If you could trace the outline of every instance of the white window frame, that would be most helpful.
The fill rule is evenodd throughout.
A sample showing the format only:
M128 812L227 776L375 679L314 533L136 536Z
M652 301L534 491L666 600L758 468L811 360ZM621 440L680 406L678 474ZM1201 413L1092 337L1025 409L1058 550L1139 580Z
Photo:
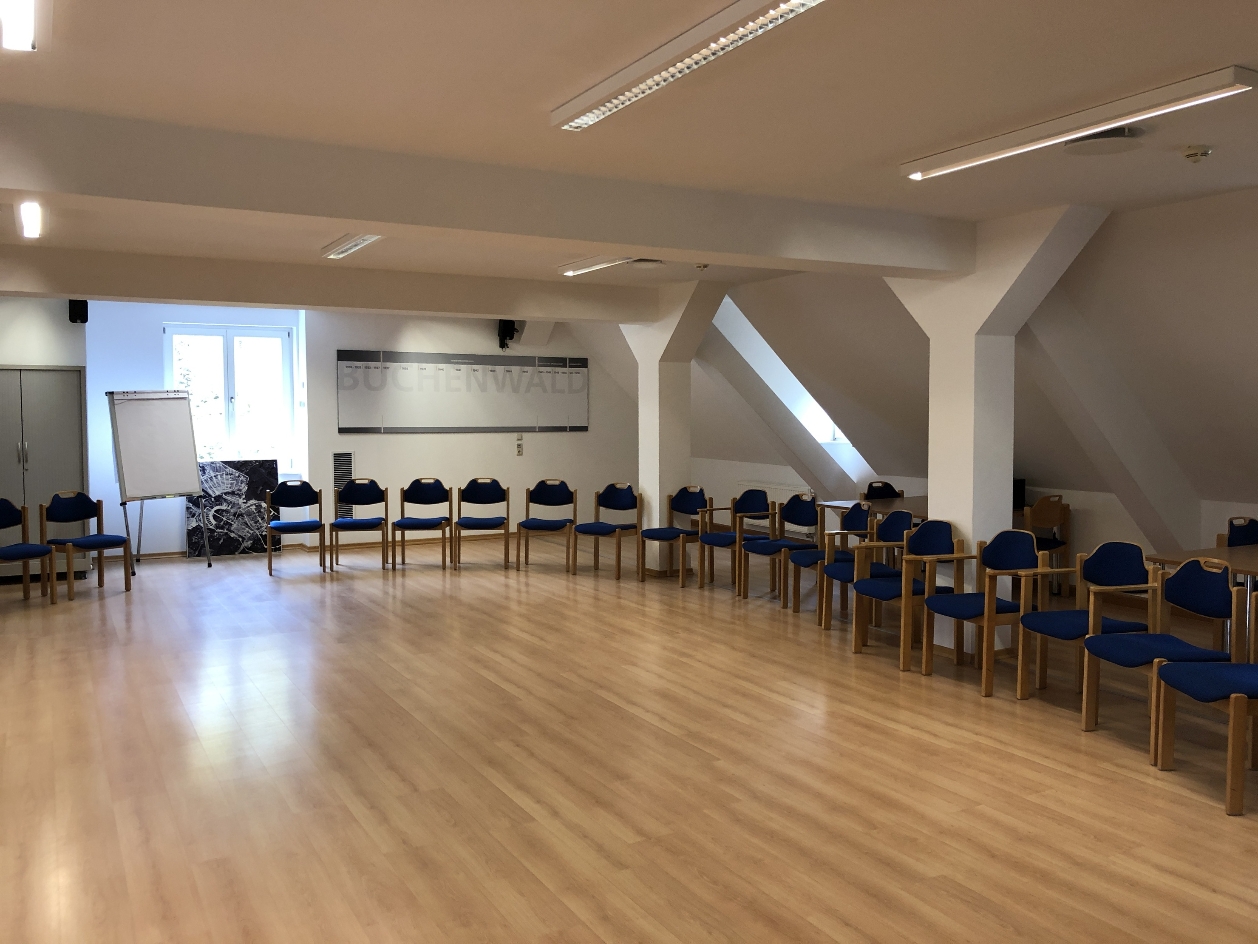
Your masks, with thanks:
M267 337L280 339L283 346L283 388L286 392L287 423L289 447L289 455L276 456L280 474L296 470L295 414L296 394L294 379L294 328L274 326L219 325L211 324L168 322L163 324L164 370L166 387L173 389L174 382L173 364L173 335L200 335L222 337L224 342L224 364L225 418L228 444L234 444L236 431L234 342L236 337Z

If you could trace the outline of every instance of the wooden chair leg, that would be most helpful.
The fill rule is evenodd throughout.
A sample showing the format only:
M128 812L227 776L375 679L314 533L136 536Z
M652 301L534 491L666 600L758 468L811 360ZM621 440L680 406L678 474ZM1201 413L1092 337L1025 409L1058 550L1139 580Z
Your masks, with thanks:
M1159 770L1167 771L1175 769L1175 734L1176 712L1176 692L1159 679L1157 696L1158 712L1157 766Z
M75 599L75 582L73 566L73 549L71 545L67 544L63 546L66 563L67 577L67 598L72 601Z
M802 567L792 565L792 599L791 608L793 613L800 613L800 608L801 582Z
M326 572L326 561L327 557L326 550L326 537L324 528L321 527L319 533L319 552L321 571Z
M964 623L960 620L954 620L953 634L954 650L954 664L959 666L963 664L965 657L965 644Z
M23 599L30 600L30 564L29 560L22 561L22 577Z
M504 533L504 570L508 570L510 565L510 546L509 537L510 539L509 523L505 523L503 527Z
M593 570L598 571L600 568L600 539L596 534L593 538L594 559L593 557ZM616 534L617 540L617 552L619 552L620 540L620 533L618 530Z
M854 594L852 624L852 653L861 654L865 642L866 627L868 623L869 599L859 594Z
M1075 661L1076 689L1076 694L1082 694L1084 690L1085 660L1086 652L1081 643L1076 653Z
M1160 715L1160 708L1159 701L1163 687L1159 683L1159 669L1167 660L1156 658L1149 672L1148 686L1149 739L1148 743L1149 765L1156 765L1158 749L1158 727Z
M58 601L58 595L56 582L55 563L55 549L45 559L41 559L41 577L43 574L46 559L48 571L48 593L50 597L50 604L56 604Z
M447 568L447 541L450 537L449 530L443 527L440 531L440 537L442 560L442 569L444 572ZM403 547L403 561L405 564L405 544Z
M923 605L922 657L921 675L928 676L933 674L934 640L934 626L935 614Z
M698 589L704 589L706 585L707 571L707 558L706 547L702 544L698 544L698 550L697 573Z
M637 543L637 574L639 582L645 582L645 540L639 536Z
M847 583L840 583L840 614L846 614L850 612L849 590Z
M1016 699L1021 700L1029 699L1029 671L1030 643L1027 630L1019 624L1016 628L1017 636L1017 651L1016 656L1017 660ZM1042 637L1037 634L1037 639Z
M401 561L404 566L406 565L407 535L407 531L400 531L400 547ZM442 548L444 557L444 542L443 540ZM444 536L444 532L440 532L443 538Z
M789 551L783 550L778 557L778 567L780 578L780 607L784 609L790 604L792 597L792 587L787 583L790 570ZM794 590L798 589L798 581L794 585Z
M912 598L907 600L901 599L901 614L899 640L899 670L906 673L911 667L911 655L914 620L914 606Z
M1250 738L1251 742L1250 749L1250 756L1249 769L1258 769L1258 724L1251 719L1251 729Z
M386 525L381 525L381 543L382 565L382 570L388 570L388 549Z
M820 583L818 587L817 622L818 626L825 630L831 630L831 615L833 583L829 577L822 571Z
M1036 634L1036 680L1035 685L1037 690L1046 689L1047 685L1048 655L1047 638L1040 634Z
M617 529L615 539L615 579L619 581L621 577L622 545L622 530ZM597 551L597 542L596 544L596 553Z
M104 550L97 550L96 557L97 581L98 588L104 588Z
M1084 654L1082 718L1082 726L1084 731L1091 731L1096 729L1099 716L1099 675L1100 661L1084 649Z
M680 560L679 567L679 588L685 588L686 584L687 570L687 537L683 534L678 540L679 556Z
M1225 807L1228 815L1242 815L1244 811L1244 800L1246 752L1249 730L1248 698L1244 695L1237 693L1229 697L1225 800Z
M524 539L523 537L525 529L517 527L516 536L516 569L518 573L521 568L522 557L521 552L521 543Z
M985 620L981 625L982 629L983 660L982 669L982 697L991 697L994 692L994 678L995 644L996 627Z
M131 572L133 563L133 557L129 538L123 545L124 555L123 554L124 573L124 592L130 592L132 588Z

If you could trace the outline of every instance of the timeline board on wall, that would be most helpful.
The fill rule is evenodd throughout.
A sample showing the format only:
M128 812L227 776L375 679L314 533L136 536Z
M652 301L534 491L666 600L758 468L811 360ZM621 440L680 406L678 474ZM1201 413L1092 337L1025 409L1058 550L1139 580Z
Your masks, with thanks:
M338 428L341 433L541 432L575 432L588 430L588 358L445 354L380 351L337 350L337 386Z

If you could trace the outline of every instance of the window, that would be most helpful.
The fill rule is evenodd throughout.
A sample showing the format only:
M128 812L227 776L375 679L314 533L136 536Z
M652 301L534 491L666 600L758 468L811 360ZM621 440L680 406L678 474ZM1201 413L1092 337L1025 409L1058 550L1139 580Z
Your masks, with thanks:
M290 328L236 327L166 323L166 380L171 389L187 389L191 396L194 429L199 460L277 459L281 473L294 470L294 426L293 333Z

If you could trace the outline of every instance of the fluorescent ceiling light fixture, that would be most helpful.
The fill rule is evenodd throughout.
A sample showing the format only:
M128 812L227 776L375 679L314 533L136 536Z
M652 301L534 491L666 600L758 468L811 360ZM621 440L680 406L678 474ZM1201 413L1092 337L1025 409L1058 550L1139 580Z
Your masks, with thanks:
M582 275L587 273L633 261L635 257L608 257L603 256L588 258L560 267L559 271L562 276L572 277Z
M1070 141L1093 134L1223 98L1258 87L1258 73L1241 67L1233 66L1027 128L959 148L946 151L901 165L901 173L915 180L923 180Z
M562 125L564 130L583 130L636 101L819 4L824 0L783 0L765 8L764 0L741 0L731 5L552 112L551 125ZM741 25L736 25L749 16L753 17Z
M30 51L35 50L35 0L0 0L0 46L7 50Z
M27 201L20 204L18 212L22 230L22 235L26 238L32 239L39 238L42 232L42 210L39 203L32 201Z
M324 258L339 260L378 240L382 236L365 234L361 235L347 235L341 237L323 248L320 252Z

